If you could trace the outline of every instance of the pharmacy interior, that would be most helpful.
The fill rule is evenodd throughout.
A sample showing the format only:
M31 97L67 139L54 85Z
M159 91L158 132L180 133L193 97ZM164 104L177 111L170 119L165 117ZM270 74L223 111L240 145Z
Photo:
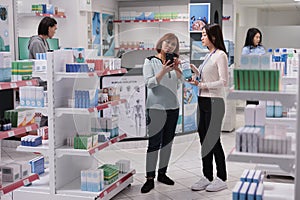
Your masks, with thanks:
M198 22L217 23L221 25L228 59L229 83L226 93L226 110L221 134L230 145L226 151L226 162L233 165L245 166L230 182L222 199L300 199L299 183L300 177L300 159L297 159L300 150L298 133L300 129L299 112L299 62L300 42L298 34L300 30L299 13L300 3L293 0L288 0L284 3L279 0L157 0L153 1L139 0L64 0L1 0L0 5L0 162L0 199L55 199L59 200L126 199L146 199L140 192L140 187L145 175L145 159L147 142L146 107L147 90L145 86L142 70L145 58L156 54L156 43L162 35L171 32L179 37L179 52L182 63L181 70L187 74L191 72L189 64L200 65L209 51L201 42L202 30L198 28ZM193 146L198 136L197 127L198 88L187 82L183 82L177 93L180 102L180 111L176 129L176 135L173 149L177 154L177 145L183 149L179 156L185 157L189 152L200 153ZM50 51L36 55L36 59L29 59L28 43L31 36L36 35L39 22L45 17L50 17L56 20L58 28L53 38L47 40ZM242 55L247 30L253 27L258 28L262 34L262 44L266 52L260 55ZM214 194L195 194L182 183L180 187L185 195L197 195L187 199L214 199ZM170 190L158 187L159 199L181 199L173 195L164 195ZM288 178L288 182L270 180L273 175ZM185 166L176 175L190 170L190 166ZM260 101L257 105L244 103L248 100ZM144 152L138 155L134 150ZM41 123L45 118L47 123Z

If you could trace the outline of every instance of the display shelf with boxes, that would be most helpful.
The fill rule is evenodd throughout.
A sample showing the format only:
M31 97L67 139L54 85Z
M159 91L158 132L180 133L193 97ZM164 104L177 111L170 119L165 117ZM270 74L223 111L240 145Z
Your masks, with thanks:
M19 135L23 134L27 132L33 131L38 129L38 125L35 123L27 126L25 126L16 128L12 128L11 130L4 131L0 131L0 139L3 139Z
M30 184L34 181L39 179L39 176L36 174L32 174L27 177L23 178L12 183L3 183L2 187L0 187L0 196L6 194L15 190L23 186L29 185Z
M18 87L27 86L34 86L38 85L38 81L34 79L32 80L28 80L13 82L0 82L0 90L11 89L20 88Z
M129 172L122 174L119 175L117 180L110 184L105 186L103 190L99 192L93 192L81 191L80 188L80 178L74 180L59 190L58 189L57 194L58 196L73 197L74 200L80 199L84 200L95 199L110 199L113 197L133 182L133 175L137 172L133 169L132 168Z
M30 187L26 190L23 188L19 190L15 191L14 195L25 200L35 198L62 199L94 199L96 196L106 194L103 199L109 199L133 182L133 178L134 170L126 174L120 174L119 181L116 181L114 186L106 186L104 190L97 190L99 192L81 191L80 184L80 179L81 171L95 169L99 167L100 161L96 158L96 154L101 150L125 138L127 134L119 134L118 129L114 128L117 122L112 123L108 129L94 125L92 121L94 119L100 123L101 116L99 111L113 107L126 102L126 99L120 99L116 91L106 88L106 90L100 88L100 77L120 73L120 74L128 72L124 69L108 70L97 72L67 73L62 71L62 65L57 62L66 52L63 50L47 53L47 72L48 104L48 124L49 134L48 145L49 149L43 149L45 146L38 147L37 152L44 153L49 157L49 172L46 177L47 183L43 185L43 191L40 193L34 189L30 192ZM105 101L100 103L100 94L107 91L111 92L107 98L101 100ZM35 151L34 147L17 147L22 151ZM72 186L71 190L66 189L74 180L78 180L79 176L79 182ZM94 129L99 132L104 131L100 141L96 132L91 131ZM36 183L34 187L38 188ZM79 91L84 91L79 94Z
M65 155L69 155L86 156L90 156L107 147L126 138L127 135L124 133L105 142L100 143L96 146L90 148L86 150L80 149L75 149L71 147L67 146L59 147L61 148L56 149L56 153L57 157L60 157Z

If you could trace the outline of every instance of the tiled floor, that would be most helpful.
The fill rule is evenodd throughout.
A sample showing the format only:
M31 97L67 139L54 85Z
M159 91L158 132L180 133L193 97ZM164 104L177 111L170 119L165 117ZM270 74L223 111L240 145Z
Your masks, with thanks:
M132 168L136 169L136 173L134 176L134 182L120 193L112 199L117 200L166 200L170 199L175 200L189 200L196 199L219 200L227 200L231 199L231 191L244 169L253 169L256 165L241 163L227 162L228 179L227 183L228 189L218 192L211 192L201 191L199 192L191 191L190 186L198 180L202 173L201 170L201 161L199 152L200 148L198 135L196 133L175 137L170 165L168 172L168 174L175 182L175 186L168 186L155 181L155 189L146 194L141 194L140 191L141 187L145 180L145 160L147 141L141 141L135 142L137 148L123 148L128 144L124 143L113 145L99 154L97 154L97 159L104 163L113 163L119 159L127 159L131 160ZM226 155L230 152L235 143L235 132L229 133L222 133L221 139ZM4 157L14 159L21 158L26 159L27 154L17 154L13 152L2 152L2 158ZM236 118L237 120L236 127L239 127L243 125L243 113L239 111ZM5 195L5 200L12 199L10 195Z

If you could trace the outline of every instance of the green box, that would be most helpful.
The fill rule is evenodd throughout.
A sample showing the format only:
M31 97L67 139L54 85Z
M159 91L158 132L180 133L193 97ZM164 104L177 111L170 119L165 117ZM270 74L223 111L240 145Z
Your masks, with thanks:
M264 79L265 81L264 72L263 70L259 70L259 91L264 91L265 89L265 82Z
M245 90L249 90L250 83L249 82L249 70L243 70L244 76L244 88Z
M254 83L253 82L254 88L254 90L257 91L259 90L259 70L255 70L251 71L253 72L253 81Z
M244 70L239 70L238 73L239 82L239 86L240 90L244 90Z
M265 91L271 91L270 88L270 84L271 86L270 81L270 71L268 70L264 70L264 74L265 82L264 80L265 84Z

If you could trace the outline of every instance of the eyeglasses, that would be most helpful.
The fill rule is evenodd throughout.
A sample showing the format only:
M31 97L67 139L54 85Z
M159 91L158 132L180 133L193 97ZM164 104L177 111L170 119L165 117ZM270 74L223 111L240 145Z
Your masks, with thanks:
M175 47L177 46L177 43L175 42L172 43L172 42L168 40L164 40L165 43L170 46Z

